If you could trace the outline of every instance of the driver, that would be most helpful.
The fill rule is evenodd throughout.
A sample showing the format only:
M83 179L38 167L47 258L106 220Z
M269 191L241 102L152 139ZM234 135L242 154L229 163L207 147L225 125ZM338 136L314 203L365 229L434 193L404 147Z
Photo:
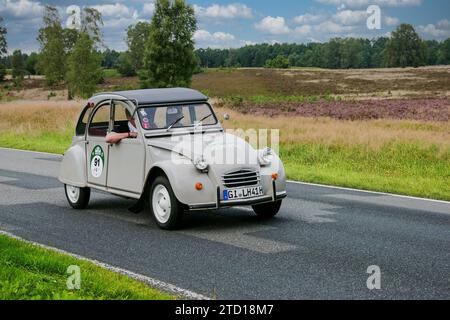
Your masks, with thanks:
M116 144L120 142L124 139L133 138L137 138L138 134L138 129L137 131L135 119L129 111L128 109L125 109L126 116L128 121L128 127L129 131L124 133L120 133L112 132L106 136L106 143L111 144Z

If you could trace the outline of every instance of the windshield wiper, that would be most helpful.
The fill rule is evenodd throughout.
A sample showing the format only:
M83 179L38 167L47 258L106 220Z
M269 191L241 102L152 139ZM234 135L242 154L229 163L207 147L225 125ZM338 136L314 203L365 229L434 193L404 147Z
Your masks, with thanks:
M183 116L179 118L168 127L166 131L168 132L169 131L177 124L186 117L183 115Z
M211 117L213 115L212 113L210 114L207 116L206 116L199 121L194 127L194 129L198 127L197 126L201 125L203 122L205 120Z

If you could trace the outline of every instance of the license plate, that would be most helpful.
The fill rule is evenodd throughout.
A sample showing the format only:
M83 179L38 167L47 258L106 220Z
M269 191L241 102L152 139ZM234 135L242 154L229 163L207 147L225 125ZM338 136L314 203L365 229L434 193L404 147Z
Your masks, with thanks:
M224 201L230 200L245 199L261 196L264 194L261 186L256 186L258 187L248 187L232 189L227 189L223 191Z

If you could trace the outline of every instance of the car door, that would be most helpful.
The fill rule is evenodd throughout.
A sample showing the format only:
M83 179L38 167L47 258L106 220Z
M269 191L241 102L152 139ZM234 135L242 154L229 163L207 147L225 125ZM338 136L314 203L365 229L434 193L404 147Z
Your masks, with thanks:
M140 131L137 138L124 139L119 143L109 145L109 164L107 178L107 188L138 194L141 194L143 188L145 176L145 148L144 139ZM126 103L119 101L114 101L112 109L113 115L113 131L119 133L129 132L127 115L125 111L127 107ZM138 118L135 114L136 123L136 127L139 127ZM128 107L131 114L134 112Z
M91 118L91 120L88 127L86 141L86 159L88 183L103 187L105 187L107 180L108 162L109 158L108 151L108 146L106 142L106 137L109 131L111 120L111 106L110 102L106 102L96 107Z

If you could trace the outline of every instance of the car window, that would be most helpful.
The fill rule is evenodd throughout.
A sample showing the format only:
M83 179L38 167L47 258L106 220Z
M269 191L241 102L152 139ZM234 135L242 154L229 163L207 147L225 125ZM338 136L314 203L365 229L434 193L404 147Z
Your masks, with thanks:
M114 127L113 131L117 133L124 133L129 132L128 119L126 111L127 110L125 104L124 104L120 102L115 102L114 121Z
M92 118L92 120L89 126L88 132L89 136L93 136L106 137L109 128L110 110L110 106L109 104L105 104L96 110Z
M142 127L147 130L160 129L165 129L167 128L183 116L185 117L172 127L174 128L191 127L203 119L202 124L205 125L213 125L217 124L217 119L209 104L192 104L191 105L165 106L140 108L138 112Z
M84 110L83 110L81 114L78 122L76 128L76 135L79 136L84 136L85 134L87 123L90 115L93 109L91 106L86 106Z

